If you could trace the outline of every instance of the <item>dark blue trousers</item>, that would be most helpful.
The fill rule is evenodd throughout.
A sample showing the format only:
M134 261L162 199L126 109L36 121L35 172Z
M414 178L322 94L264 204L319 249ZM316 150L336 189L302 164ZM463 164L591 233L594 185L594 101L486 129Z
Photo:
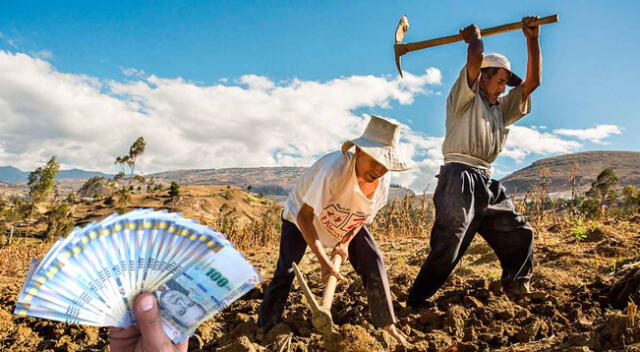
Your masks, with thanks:
M387 274L383 261L382 254L367 229L363 227L354 237L348 246L349 260L357 274L361 276L367 295L369 308L374 326L380 328L395 323L395 317L391 297ZM269 328L276 324L281 318L294 278L292 263L299 263L306 251L307 245L301 233L295 224L283 219L280 243L279 256L273 278L265 292L263 301L259 308L258 325L262 327Z
M427 300L443 285L467 249L476 233L480 234L495 252L503 269L502 280L507 283L517 280L529 281L533 266L533 232L531 227L517 211L511 199L505 194L505 190L498 181L490 179L482 170L459 163L447 163L441 167L433 200L435 205L436 217L430 240L430 251L409 293L407 301L408 305L417 305Z

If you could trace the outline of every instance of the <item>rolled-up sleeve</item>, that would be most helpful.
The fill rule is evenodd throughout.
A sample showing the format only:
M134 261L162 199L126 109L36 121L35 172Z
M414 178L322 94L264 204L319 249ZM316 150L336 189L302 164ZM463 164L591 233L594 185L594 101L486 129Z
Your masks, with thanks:
M476 95L479 78L475 80L473 87L469 87L467 74L466 64L461 70L459 76L450 91L447 102L448 109L452 114L450 115L458 115L466 110L470 105Z
M522 99L522 85L520 85L512 89L511 89L507 96L502 99L501 103L503 107L503 113L504 125L508 126L516 122L531 111L531 94L526 99Z

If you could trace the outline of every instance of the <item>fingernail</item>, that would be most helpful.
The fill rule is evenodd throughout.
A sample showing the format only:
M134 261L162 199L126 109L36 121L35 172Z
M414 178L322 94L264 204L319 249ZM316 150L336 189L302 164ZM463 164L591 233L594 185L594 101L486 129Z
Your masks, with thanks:
M147 295L140 300L140 307L141 311L145 312L149 311L154 308L155 301L153 296L151 295Z

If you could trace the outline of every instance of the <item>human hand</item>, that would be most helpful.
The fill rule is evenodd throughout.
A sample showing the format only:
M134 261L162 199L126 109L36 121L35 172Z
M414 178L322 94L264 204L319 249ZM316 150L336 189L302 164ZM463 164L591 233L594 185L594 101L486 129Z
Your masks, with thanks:
M332 258L336 255L340 255L342 258L343 263L344 261L348 260L348 244L346 243L340 242L335 246L330 254Z
M473 24L472 24L462 29L459 30L459 33L462 37L466 43L470 43L473 40L477 40L481 39L481 32L477 25Z
M527 16L522 19L522 30L524 34L527 39L538 39L540 30L540 26L539 25L535 25L531 26L529 24L534 21L539 19L539 16Z
M410 344L407 342L407 338L399 329L398 330L394 324L391 324L382 328L388 333L401 344L404 346L406 346Z
M338 271L332 263L323 263L321 262L322 275L322 279L325 283L328 281L329 277L334 276L339 280L345 279L344 278Z
M161 318L156 299L151 293L143 292L136 297L134 304L134 311L137 321L137 325L126 328L111 327L109 330L111 352L186 352L188 347L188 339L177 345L172 343L163 330L161 322Z

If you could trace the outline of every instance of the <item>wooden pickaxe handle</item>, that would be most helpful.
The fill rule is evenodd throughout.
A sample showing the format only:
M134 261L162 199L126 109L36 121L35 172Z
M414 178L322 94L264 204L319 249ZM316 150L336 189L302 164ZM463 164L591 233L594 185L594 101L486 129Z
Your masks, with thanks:
M338 279L337 277L332 275L328 278L322 301L321 306L330 310L334 296L335 291ZM342 256L338 254L335 254L332 259L332 262L337 271L339 271L343 260Z
M452 35L424 41L407 43L399 43L395 44L398 48L396 55L403 55L406 53L430 47L452 43L464 40L460 34L456 34ZM511 31L521 29L522 27L522 21L512 23L488 28L481 30L481 36L488 36ZM557 14L541 18L530 23L531 26L543 25L557 22L560 17Z

